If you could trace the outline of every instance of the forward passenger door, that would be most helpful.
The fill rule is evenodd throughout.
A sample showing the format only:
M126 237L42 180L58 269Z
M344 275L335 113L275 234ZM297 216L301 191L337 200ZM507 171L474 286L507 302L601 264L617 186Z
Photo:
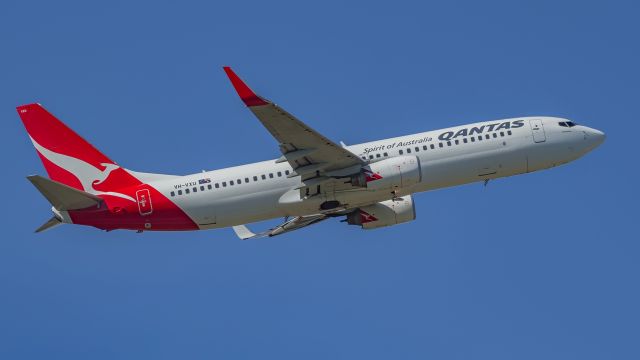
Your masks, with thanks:
M537 143L545 142L546 141L546 137L543 125L542 120L538 119L530 119L530 124L532 132L534 142Z

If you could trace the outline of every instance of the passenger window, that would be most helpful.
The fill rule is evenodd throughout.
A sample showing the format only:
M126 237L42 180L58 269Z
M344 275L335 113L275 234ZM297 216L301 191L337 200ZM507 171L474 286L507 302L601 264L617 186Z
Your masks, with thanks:
M383 155L385 156L383 157L388 157L388 153L386 152L385 151Z
M482 141L482 136L479 136L477 137L478 141Z
M249 183L249 179L247 176L245 179L245 183Z
M262 174L261 177L262 180L265 180L266 179L266 175Z
M512 131L510 130L508 130L507 133L508 135L512 135Z
M500 132L500 136L503 137L504 137L504 132Z
M382 156L379 154L380 153L376 154L376 158L380 158Z
M373 155L369 155L369 159L373 159L375 157Z
M451 141L447 141L447 146L451 146L452 142L451 144Z
M197 189L197 187L193 187L193 191L195 194L198 190Z
M170 194L172 197L175 196L175 192L173 191L171 191Z
M430 147L432 150L435 149L435 145L433 144L431 144Z
M424 149L425 151L429 149L428 148L425 144L423 147L423 151Z
M399 152L400 156L401 155L403 154L403 150L400 149Z
M486 134L485 137L488 141L490 139L490 135L488 134Z
M411 149L409 148L405 149L407 150L407 153L411 153Z
M227 186L227 183L226 182L222 182L222 186L225 187Z
M274 177L273 173L269 173L269 178L273 178Z
M187 188L186 190L185 188L185 194L189 194L190 192L191 191Z
M205 190L205 187L204 186L200 186L200 190L203 191Z
M457 138L455 141L456 146L457 145L459 144L459 140Z
M465 143L469 143L468 142L467 138L463 138L463 142Z
M289 170L286 170L285 173L285 175L289 175L290 174Z
M237 184L241 184L242 183L241 179L237 179Z
M278 171L277 174L278 177L281 177L282 176L282 172Z
M439 147L442 148L443 147L443 143L439 143Z
M207 186L208 190L212 190L212 185L210 184L208 185Z
M497 133L493 133L493 138L497 138Z
M182 190L178 190L178 195L182 195Z
M257 176L253 176L253 180L256 181L258 181L258 177Z
M419 152L420 148L416 146L415 149L416 152Z
M215 188L219 188L219 186L220 188L219 183L215 183Z
M229 185L232 186L234 185L234 181L232 179L230 182L229 180Z
M470 138L471 142L475 142L475 137L472 137Z

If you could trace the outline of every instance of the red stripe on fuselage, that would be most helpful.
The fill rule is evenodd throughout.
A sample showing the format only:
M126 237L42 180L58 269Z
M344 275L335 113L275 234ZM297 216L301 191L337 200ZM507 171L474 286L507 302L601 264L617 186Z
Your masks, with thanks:
M199 230L198 226L185 212L169 199L153 187L147 184L142 184L138 186L115 190L116 192L130 197L137 201L132 201L111 195L100 195L105 201L105 205L100 208L94 208L68 211L73 223L92 226L105 230L125 229L134 230L176 231L193 230ZM149 191L149 199L145 199L153 204L151 213L144 215L140 214L136 192L145 189Z

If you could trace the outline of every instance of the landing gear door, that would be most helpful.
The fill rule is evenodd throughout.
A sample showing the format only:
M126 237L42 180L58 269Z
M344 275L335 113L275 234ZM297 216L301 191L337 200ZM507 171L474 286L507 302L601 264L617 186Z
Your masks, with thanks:
M530 119L530 124L533 136L533 139L535 143L539 143L544 142L546 141L546 137L543 125L542 120L538 119Z

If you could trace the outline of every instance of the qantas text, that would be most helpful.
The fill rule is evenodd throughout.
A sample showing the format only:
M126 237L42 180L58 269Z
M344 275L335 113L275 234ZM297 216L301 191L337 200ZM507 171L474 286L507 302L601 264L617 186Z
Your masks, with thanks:
M464 128L457 131L448 131L441 134L438 137L439 140L444 140L444 141L456 138L460 136L470 136L476 134L481 134L486 131L491 132L506 129L519 128L524 126L524 120L516 120L514 121L497 123L468 128Z
M448 131L441 133L438 137L439 140L446 141L459 137L470 136L477 134L481 134L485 132L493 132L506 129L520 128L524 126L524 120L517 120L513 121L501 122L484 125L465 128L455 131ZM366 154L373 152L392 149L398 147L402 147L429 142L433 140L431 137L423 137L417 139L406 141L401 141L388 144L383 144L371 147L366 147L363 152Z

